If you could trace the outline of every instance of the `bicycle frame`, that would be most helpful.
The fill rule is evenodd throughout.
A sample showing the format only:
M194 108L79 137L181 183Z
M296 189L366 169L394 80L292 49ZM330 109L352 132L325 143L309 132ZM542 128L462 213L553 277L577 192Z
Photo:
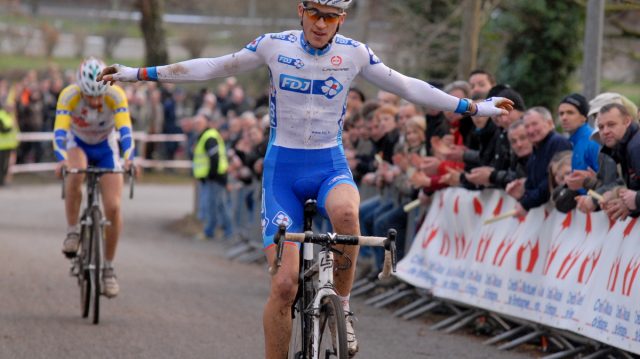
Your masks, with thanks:
M105 243L104 232L105 226L111 224L105 218L101 209L101 192L100 179L103 174L115 173L116 175L125 171L118 169L89 168L85 169L63 169L63 187L62 198L65 197L65 179L67 174L86 174L86 201L80 218L81 232L81 247L80 255L72 260L71 274L77 276L81 288L82 316L87 317L89 312L90 298L93 297L93 324L99 324L99 297L103 294L101 289L104 264ZM133 172L130 172L130 199L133 195Z
M286 228L281 226L273 241L277 244L275 265L269 270L273 275L280 264L284 239L302 242L301 249L299 287L296 301L294 303L299 309L302 338L300 352L296 353L296 358L309 359L319 358L320 353L321 323L322 306L325 298L338 296L334 286L334 255L332 246L336 244L345 244L356 245L360 243L367 245L383 245L390 253L385 275L389 275L392 268L395 272L395 230L390 230L387 238L377 237L346 236L334 234L328 234L314 235L311 231L311 220L315 214L315 201L306 201L304 209L304 234L286 234ZM321 246L318 256L314 256L314 243ZM317 280L313 277L317 274ZM289 238L294 235L295 239Z
M324 298L330 295L338 295L334 288L333 272L334 268L334 257L332 252L324 246L318 254L318 271L317 290L312 302L312 316L313 340L311 344L312 354L312 358L319 358L320 342L316 339L320 338L320 314L319 309ZM313 244L303 244L312 248Z

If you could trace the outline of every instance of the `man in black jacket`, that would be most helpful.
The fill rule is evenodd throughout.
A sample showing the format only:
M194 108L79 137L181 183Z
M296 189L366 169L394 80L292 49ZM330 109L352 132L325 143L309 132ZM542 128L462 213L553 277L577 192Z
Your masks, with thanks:
M507 182L504 181L508 178L514 180L519 177L511 177L514 173L508 172L523 158L512 151L512 142L509 134L511 125L520 119L526 109L524 101L521 95L513 89L505 85L496 85L490 92L490 96L498 96L508 98L514 102L514 109L507 115L496 116L493 118L496 124L500 129L496 132L491 140L494 146L493 152L493 156L488 163L484 163L479 167L474 168L470 173L465 173L465 177L467 181L477 186L492 186L505 189ZM523 127L522 134L527 135ZM528 152L525 158L525 162L530 153ZM505 177L508 173L509 177Z
M600 110L598 118L598 127L603 146L601 152L609 156L621 167L623 180L627 188L616 187L616 183L604 184L606 191L603 195L604 199L600 204L611 220L625 219L629 216L636 217L640 216L640 197L637 193L640 189L640 130L638 124L632 121L632 116L624 106L616 103L603 106ZM581 210L586 211L595 210L597 206L592 202L581 199L579 205Z
M534 147L533 152L529 158L527 165L527 176L526 181L522 179L515 180L506 186L507 193L519 201L516 205L516 216L524 216L532 208L540 206L547 202L550 198L550 194L548 180L548 166L551 159L555 153L565 150L571 150L571 143L565 138L561 136L554 131L554 124L552 116L549 110L543 107L533 107L526 112L524 116L524 121L528 137Z

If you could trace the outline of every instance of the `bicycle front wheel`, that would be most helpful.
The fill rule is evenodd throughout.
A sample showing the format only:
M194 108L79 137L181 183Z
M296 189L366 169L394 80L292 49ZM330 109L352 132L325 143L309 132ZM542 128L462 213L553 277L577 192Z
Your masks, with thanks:
M287 359L304 359L305 357L302 350L303 332L303 319L304 321L303 312L301 307L302 303L299 299L292 308L292 326L290 342Z
M81 313L83 318L87 318L89 314L91 293L91 285L90 272L88 268L90 260L90 244L91 236L90 238L89 228L83 224L81 228L81 239L80 252L77 258L79 267L78 274L78 283L80 287ZM83 215L82 223L85 220Z
M93 324L99 324L100 308L101 280L101 270L103 231L101 223L102 219L102 215L99 209L95 208L92 212L91 216L92 222L92 239L90 256L91 260L90 268L92 268L91 273L91 292L93 298L92 307L92 320Z
M345 317L344 312L340 299L335 295L328 295L322 299L319 318L319 323L320 333L318 345L319 351L318 359L327 359L331 358L344 359L348 359L348 352Z

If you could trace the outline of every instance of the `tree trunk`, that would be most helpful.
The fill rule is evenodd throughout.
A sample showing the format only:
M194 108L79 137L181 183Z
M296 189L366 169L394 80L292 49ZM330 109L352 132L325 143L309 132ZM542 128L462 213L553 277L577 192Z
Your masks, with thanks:
M168 55L166 43L165 31L163 25L164 0L138 0L137 4L141 14L140 26L145 40L145 66L152 66L163 65L168 63Z
M468 79L469 73L475 69L477 65L477 57L479 37L480 27L480 0L464 0L463 7L464 5L462 26L460 40L459 56L458 75L457 79Z

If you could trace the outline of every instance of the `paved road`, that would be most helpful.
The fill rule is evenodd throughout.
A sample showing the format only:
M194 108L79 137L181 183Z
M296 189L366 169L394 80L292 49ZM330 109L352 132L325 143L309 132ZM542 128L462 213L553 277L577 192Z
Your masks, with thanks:
M191 186L142 184L136 187L136 198L132 201L124 200L125 228L116 263L122 294L114 300L103 300L101 323L96 327L80 317L78 289L74 280L68 276L68 263L59 252L64 229L63 206L58 185L14 185L8 188L0 188L0 358L259 358L263 356L263 347L261 318L263 305L268 292L267 274L263 266L235 263L222 258L223 246L217 243L197 242L167 230L167 225L184 216L191 209L192 191ZM360 319L357 327L362 348L360 358L506 358L529 356L516 353L503 353L492 347L483 346L479 340L462 335L446 335L429 331L425 323L419 320L405 322L391 317L388 310L376 310L364 305L361 300L355 300L354 306Z

